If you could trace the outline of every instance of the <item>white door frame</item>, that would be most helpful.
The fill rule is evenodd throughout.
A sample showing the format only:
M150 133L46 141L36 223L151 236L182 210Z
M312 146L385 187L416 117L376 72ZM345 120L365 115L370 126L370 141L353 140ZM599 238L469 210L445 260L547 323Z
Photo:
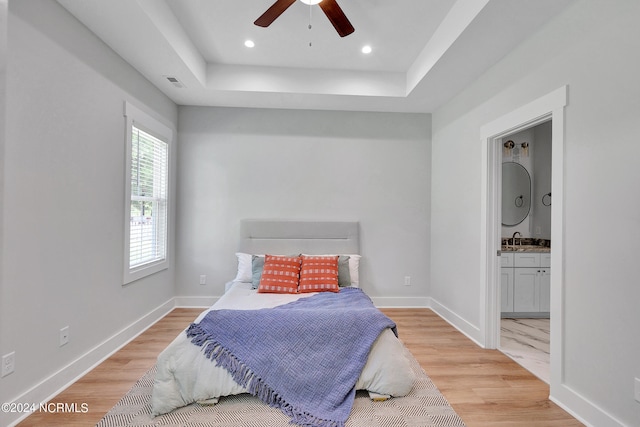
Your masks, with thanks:
M551 300L550 313L552 318L550 334L551 360L551 389L561 384L564 370L562 348L564 324L563 310L564 246L563 238L564 222L563 195L564 159L564 108L567 102L568 86L563 86L481 127L482 160L481 235L481 317L484 321L483 332L485 348L494 349L498 347L500 331L500 277L499 264L501 209L500 202L501 154L500 139L507 135L552 119L552 183L553 205L551 215Z

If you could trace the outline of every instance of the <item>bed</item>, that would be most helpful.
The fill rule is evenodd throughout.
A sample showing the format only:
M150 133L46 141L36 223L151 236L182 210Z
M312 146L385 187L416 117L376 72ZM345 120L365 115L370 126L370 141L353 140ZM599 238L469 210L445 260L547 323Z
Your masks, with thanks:
M359 285L359 226L357 222L331 222L242 220L240 226L241 239L237 255L238 269L235 279L227 284L225 293L214 305L207 309L159 355L152 396L152 412L156 416L193 403L214 404L223 396L251 393L270 405L280 408L297 425L342 426L348 416L356 390L367 390L374 401L409 394L416 379L392 321L376 309ZM299 262L302 266L299 270L296 293L265 290L271 278L280 290L282 271L271 274L274 264L286 269ZM312 264L330 262L330 274L337 275L329 288L325 284L325 264ZM320 278L310 274L321 271ZM309 286L303 291L303 282Z

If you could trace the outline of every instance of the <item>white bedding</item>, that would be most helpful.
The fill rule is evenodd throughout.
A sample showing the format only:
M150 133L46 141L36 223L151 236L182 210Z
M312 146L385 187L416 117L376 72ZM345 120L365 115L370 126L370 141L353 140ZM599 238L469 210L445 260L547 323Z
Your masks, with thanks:
M202 348L191 343L184 331L158 356L157 371L152 394L152 414L158 415L195 402L207 402L223 396L245 393L245 389L237 384L224 368L219 367L202 353ZM404 346L395 336L391 330L387 329L381 334L372 347L368 360L356 385L356 389L365 390L382 395L403 396L409 393L416 378L404 353ZM251 289L251 283L235 282L218 302L198 316L196 322L200 321L210 310L225 309L248 310L274 307L316 294L264 294Z

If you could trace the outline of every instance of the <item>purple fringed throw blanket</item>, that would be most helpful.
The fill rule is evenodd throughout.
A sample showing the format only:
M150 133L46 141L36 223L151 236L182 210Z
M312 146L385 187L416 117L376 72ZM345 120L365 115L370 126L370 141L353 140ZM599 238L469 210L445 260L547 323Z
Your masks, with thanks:
M338 293L324 292L273 308L254 310L214 310L205 315L201 322L192 324L186 332L194 344L202 347L206 356L230 372L236 382L266 403L281 410L292 419L292 423L304 426L343 427L350 413L355 397L355 385L367 360L372 344L384 329L391 328L396 332L394 322L374 307L370 299L359 288L344 288Z

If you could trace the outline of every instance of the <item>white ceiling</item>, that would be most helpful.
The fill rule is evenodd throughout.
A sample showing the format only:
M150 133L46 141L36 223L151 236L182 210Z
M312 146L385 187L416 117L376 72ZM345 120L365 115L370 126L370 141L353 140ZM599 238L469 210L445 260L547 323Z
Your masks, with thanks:
M337 0L355 29L354 34L340 38L320 8L296 2L266 29L252 23L276 0L57 0L64 7L149 80L179 105L192 105L409 112L431 112L454 96L566 6L570 0ZM373 48L372 54L363 54L360 48L367 44ZM179 88L167 80L168 76L177 78L183 87ZM243 43L248 39L255 41L255 48L246 48Z

